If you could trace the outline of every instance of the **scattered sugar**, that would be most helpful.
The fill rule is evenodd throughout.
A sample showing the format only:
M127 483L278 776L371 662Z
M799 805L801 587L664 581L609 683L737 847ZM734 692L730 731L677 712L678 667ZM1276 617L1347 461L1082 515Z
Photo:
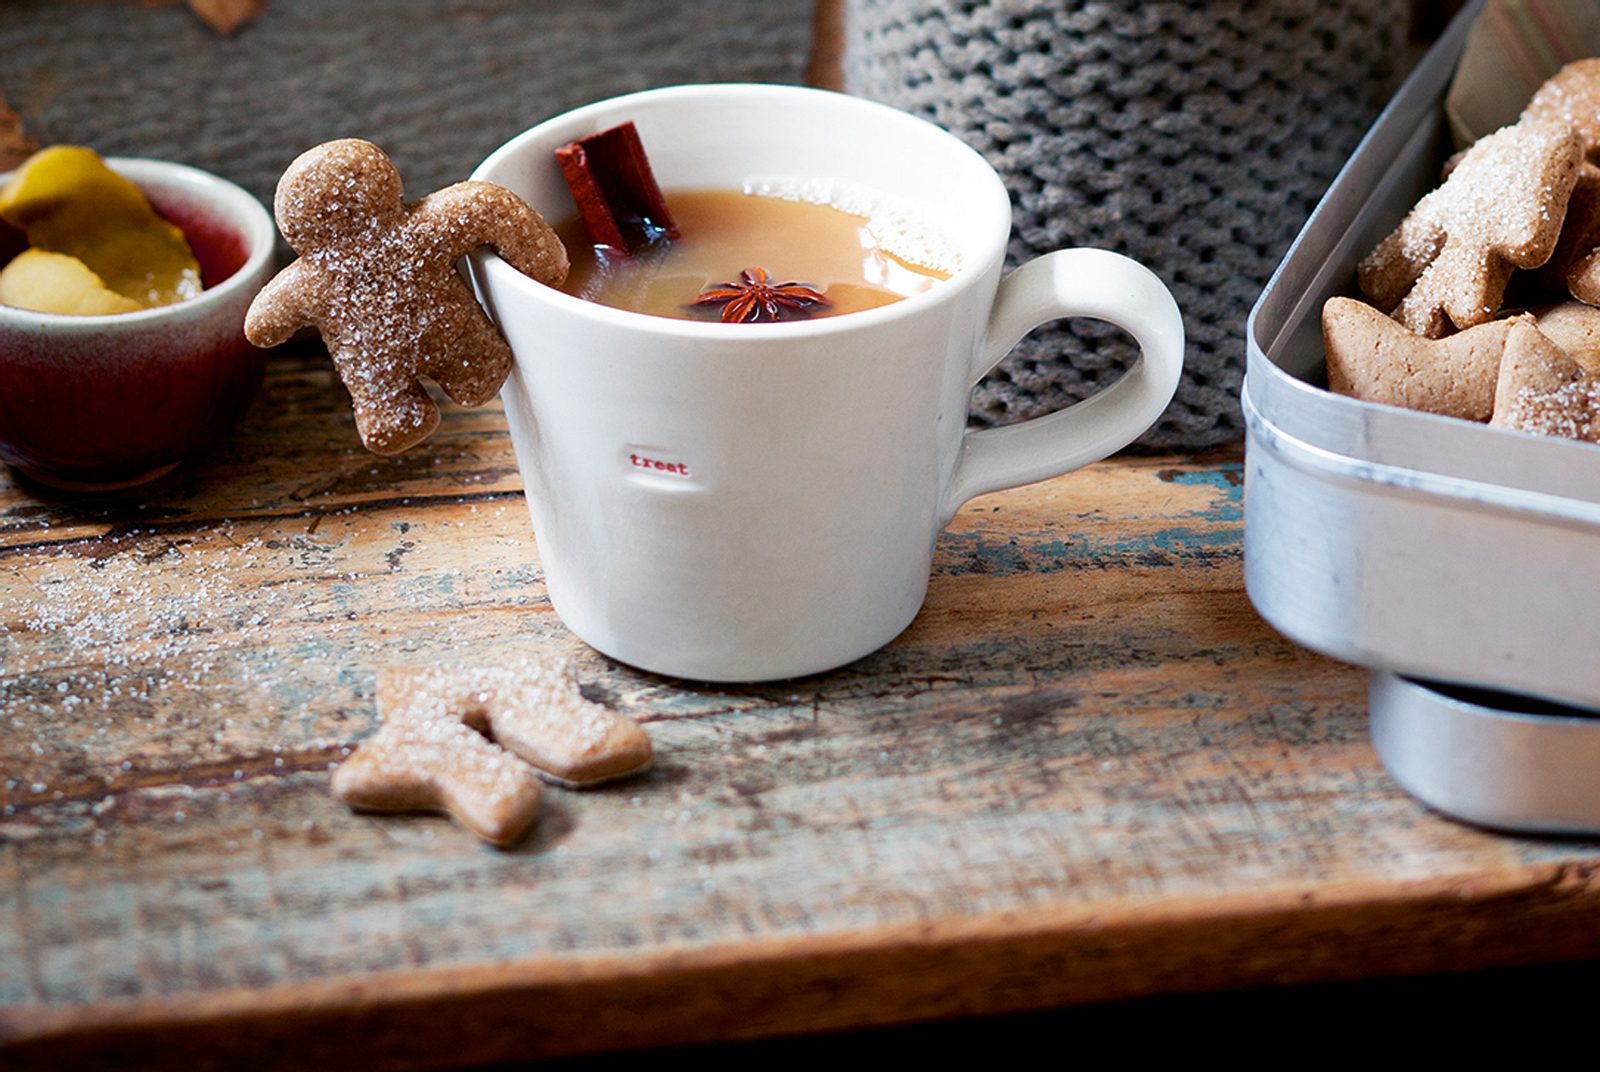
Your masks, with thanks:
M271 753L280 772L306 768L343 744L307 730L325 720L318 691L300 685L306 674L289 640L299 632L336 645L353 670L392 660L380 623L341 609L341 588L381 574L347 564L346 536L326 524L315 534L254 531L248 522L221 521L178 531L144 526L38 548L10 565L16 626L3 647L5 668L0 677L0 724L7 728L16 765L6 786L7 808L60 791L79 797L88 778L94 788L124 788L152 767L199 768L229 786L254 775L240 758ZM473 629L451 617L441 621L433 639L446 650L467 644ZM527 603L527 596L510 595L507 605Z
M963 266L960 246L942 225L924 209L901 197L860 184L825 178L781 176L754 176L744 182L743 191L748 194L827 206L848 214L866 219L868 231L883 250L905 262L947 274L954 274Z

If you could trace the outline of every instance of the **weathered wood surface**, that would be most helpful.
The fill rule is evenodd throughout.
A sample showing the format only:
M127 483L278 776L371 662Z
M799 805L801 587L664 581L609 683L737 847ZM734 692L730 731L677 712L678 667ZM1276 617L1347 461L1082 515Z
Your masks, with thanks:
M1178 991L1600 955L1600 844L1497 837L1440 820L1404 795L1382 771L1367 741L1363 675L1293 647L1255 617L1241 588L1238 458L1129 458L969 504L941 540L927 607L889 648L831 675L750 688L698 687L616 666L570 637L550 610L500 413L450 408L435 440L396 460L363 453L323 357L279 358L244 427L208 459L141 493L97 499L8 484L0 489L0 770L0 1017L1 1063L51 1065L113 1054L132 1063L247 1066L359 1056L365 1067L427 1065L910 1020ZM513 853L487 849L444 819L358 817L327 796L328 767L374 726L373 673L383 665L464 658L491 661L532 644L573 651L595 698L650 723L660 759L647 779L586 795L552 791L533 838Z

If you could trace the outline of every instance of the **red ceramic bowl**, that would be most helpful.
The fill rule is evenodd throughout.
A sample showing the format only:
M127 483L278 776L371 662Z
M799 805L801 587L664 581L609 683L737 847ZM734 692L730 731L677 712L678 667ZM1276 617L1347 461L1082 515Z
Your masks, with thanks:
M162 476L228 428L244 410L261 383L264 353L246 343L242 327L248 306L271 273L276 228L257 199L229 181L191 167L157 160L113 158L107 164L139 185L158 212L183 229L201 265L205 290L195 298L169 306L110 316L65 316L0 306L0 459L39 482L72 489L112 489L136 484Z

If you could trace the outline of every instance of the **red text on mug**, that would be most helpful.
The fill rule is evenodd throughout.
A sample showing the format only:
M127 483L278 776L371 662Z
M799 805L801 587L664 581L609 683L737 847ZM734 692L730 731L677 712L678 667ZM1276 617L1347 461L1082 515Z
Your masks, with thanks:
M688 477L690 474L687 464L682 462L669 462L655 459L635 453L630 453L628 457L631 464L636 468Z

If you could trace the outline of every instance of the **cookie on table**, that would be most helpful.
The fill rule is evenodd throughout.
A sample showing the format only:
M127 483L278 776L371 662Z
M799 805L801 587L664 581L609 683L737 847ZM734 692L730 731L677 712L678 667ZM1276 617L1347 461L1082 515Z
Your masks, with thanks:
M446 812L479 837L502 848L522 840L538 813L541 791L537 774L526 764L485 737L469 710L449 706L414 704L379 691L378 706L382 724L378 732L360 744L334 771L331 787L335 797L358 810L394 812Z
M1532 325L1517 323L1508 336L1497 384L1491 425L1533 434L1600 443L1600 380Z
M654 752L648 735L636 722L584 697L571 662L561 659L540 659L528 657L502 667L447 667L389 670L380 675L378 685L380 704L411 709L453 711L486 729L496 742L531 766L542 779L570 788L587 788L639 774L650 766Z
M378 146L355 138L318 145L295 159L279 181L273 206L280 231L299 256L255 297L245 323L246 335L255 346L277 346L304 325L316 325L352 398L358 431L366 447L380 454L398 453L427 437L439 423L439 411L418 376L428 376L459 404L479 405L493 398L512 368L512 352L455 270L458 259L485 244L524 274L553 286L563 281L569 265L564 247L543 218L512 191L488 182L462 182L406 204L398 171Z
M1424 197L1390 235L1358 265L1359 288L1376 306L1418 335L1433 338L1492 321L1500 310L1507 282L1515 268L1538 268L1547 262L1555 249L1582 160L1581 142L1568 125L1543 121L1524 121L1486 136L1470 148L1440 187Z
M1322 317L1329 388L1336 393L1366 401L1478 421L1487 421L1493 410L1497 378L1508 335L1515 323L1532 321L1527 317L1489 322L1437 341L1420 336L1363 302L1335 296L1325 304Z
M376 698L382 725L335 770L331 787L337 798L363 811L446 811L483 839L502 847L517 843L531 826L539 808L541 778L570 788L588 788L638 774L650 766L654 754L649 737L637 723L584 698L571 664L567 660L528 657L497 667L392 668L379 673Z

